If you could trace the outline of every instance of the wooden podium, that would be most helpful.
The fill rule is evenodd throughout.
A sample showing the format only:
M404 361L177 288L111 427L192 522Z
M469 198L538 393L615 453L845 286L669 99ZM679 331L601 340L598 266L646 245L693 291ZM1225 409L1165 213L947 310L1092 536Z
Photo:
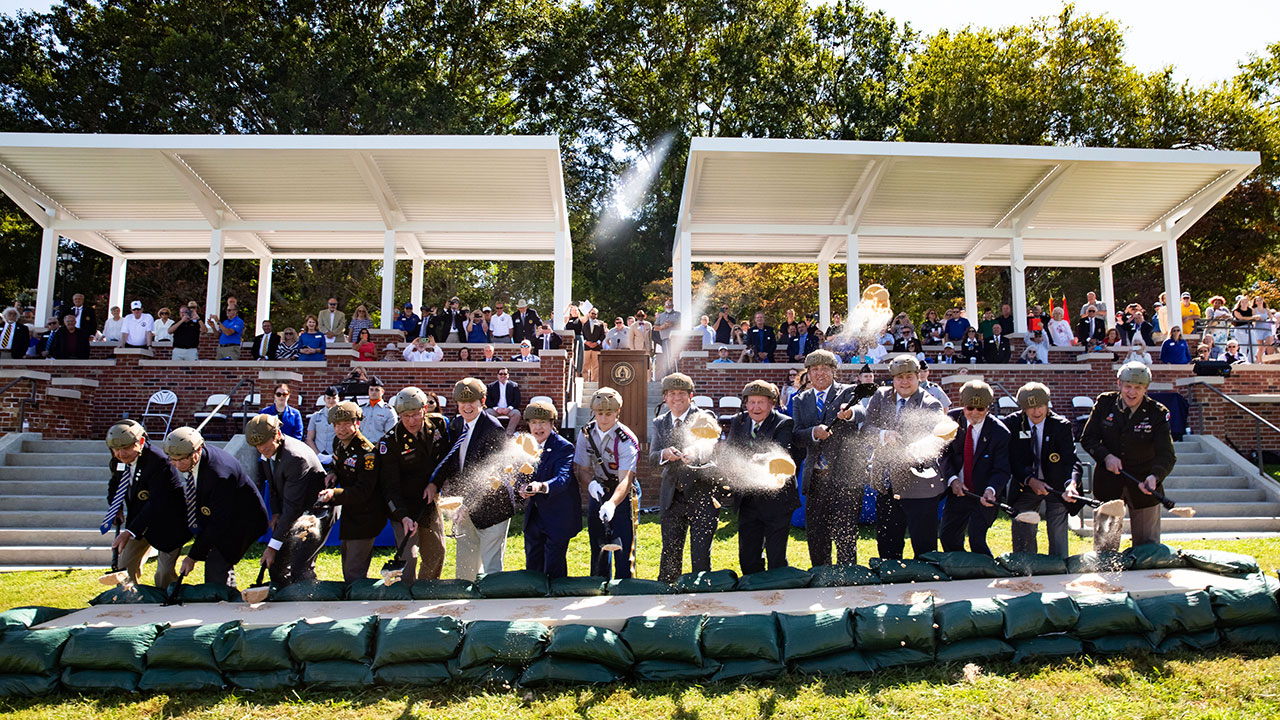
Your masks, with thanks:
M599 387L610 387L618 391L623 399L623 407L619 419L633 431L641 443L647 443L647 425L648 421L647 394L650 371L650 357L646 350L605 350L600 353Z

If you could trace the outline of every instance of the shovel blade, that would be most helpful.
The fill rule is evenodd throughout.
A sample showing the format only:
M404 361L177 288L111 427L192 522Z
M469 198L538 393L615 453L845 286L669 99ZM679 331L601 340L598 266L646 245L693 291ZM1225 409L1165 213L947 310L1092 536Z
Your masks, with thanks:
M128 571L115 571L101 575L98 579L98 582L103 585L112 586L126 584L128 580Z
M265 585L263 586L253 586L241 592L242 598L247 604L257 604L265 601L269 594L270 586Z
M1015 521L1027 524L1036 525L1040 523L1040 516L1037 512L1031 511L1025 511L1027 512L1018 513L1014 518Z
M1125 513L1125 506L1123 500L1119 499L1104 502L1096 508L1095 513L1101 515L1105 515L1115 517L1123 517Z

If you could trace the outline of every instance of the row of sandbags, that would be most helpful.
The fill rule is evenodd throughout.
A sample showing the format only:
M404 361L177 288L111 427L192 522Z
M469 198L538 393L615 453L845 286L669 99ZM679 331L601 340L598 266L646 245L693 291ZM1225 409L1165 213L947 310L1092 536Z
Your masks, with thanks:
M1200 650L1220 644L1280 643L1279 584L1258 573L1241 589L1221 589L1139 598L1123 593L1077 596L1054 593L936 604L929 598L914 604L888 604L799 615L772 613L726 617L684 616L628 619L620 633L604 627L571 624L552 627L533 621L477 621L465 624L451 617L380 619L376 617L246 628L239 621L200 626L81 627L57 629L8 628L0 638L0 695L34 695L64 689L71 692L118 691L178 692L232 687L249 691L289 688L353 689L372 685L429 686L450 682L536 687L559 684L601 684L623 680L732 682L773 679L788 671L803 675L862 673L889 668L951 662L1025 661L1071 655Z
M742 591L767 591L813 587L834 587L970 579L1192 567L1225 575L1242 576L1260 571L1256 561L1249 556L1218 551L1181 550L1157 543L1131 547L1121 553L1085 553L1067 558L1029 553L1007 553L995 558L970 552L932 552L911 560L872 559L870 566L852 565L819 566L807 571L790 566L739 577L731 569L684 574L673 584L643 579L605 580L601 578L578 577L549 580L540 572L525 570L485 574L474 583L463 580L420 580L412 585L369 579L347 585L338 581L299 583L271 590L269 602L310 601L418 601L495 598L564 597ZM93 599L89 604L161 603L167 596L166 591L143 585L113 587ZM192 585L181 588L182 602L240 601L239 592L225 586Z

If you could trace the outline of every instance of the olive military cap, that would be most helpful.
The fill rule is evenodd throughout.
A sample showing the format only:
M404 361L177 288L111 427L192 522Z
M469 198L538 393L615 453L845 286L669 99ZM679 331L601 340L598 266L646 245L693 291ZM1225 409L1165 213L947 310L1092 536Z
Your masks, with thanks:
M757 379L750 382L745 385L742 392L742 397L757 396L765 397L776 403L779 398L779 391L777 386L764 380Z
M826 350L817 350L805 356L804 366L808 368L816 366L828 366L834 368L838 367L839 361L835 354Z
M985 381L975 380L970 380L963 385L960 391L960 406L967 408L989 408L994 398L992 388Z
M109 428L106 438L106 443L109 449L121 449L134 446L138 441L146 436L145 430L142 425L133 420L125 419L116 423Z
M273 439L279 431L280 421L277 416L263 413L256 415L246 424L245 431L246 442L250 445L255 447Z
M203 439L199 432L190 427L181 427L173 430L167 435L162 444L162 450L168 457L183 457L191 455L203 446Z
M1049 404L1050 392L1049 388L1044 384L1036 382L1028 382L1021 387L1017 392L1016 398L1018 406L1023 410L1036 407L1046 406Z
M558 415L556 408L553 404L543 401L536 401L529 403L523 416L527 421L539 420L543 420L554 423L557 419Z
M478 379L470 377L461 380L456 383L453 392L453 398L455 402L473 402L485 400L487 389L484 383Z
M662 392L673 391L679 391L694 392L694 382L690 377L682 373L677 372L665 376L662 380Z
M892 359L889 364L889 372L890 376L895 376L906 373L916 373L920 372L920 363L914 355L903 354Z
M392 398L391 405L398 413L403 414L409 412L414 412L423 409L426 405L427 400L426 395L422 390L416 387L410 386L402 389Z
M619 411L622 406L622 398L619 392L612 388L605 387L598 390L594 393L590 401L590 408L594 411Z
M333 406L328 412L328 419L331 425L335 425L342 422L359 421L363 419L363 413L361 408L353 401L344 401Z
M1132 361L1124 364L1120 369L1117 376L1119 381L1136 384L1146 385L1150 385L1152 378L1150 368L1142 362Z

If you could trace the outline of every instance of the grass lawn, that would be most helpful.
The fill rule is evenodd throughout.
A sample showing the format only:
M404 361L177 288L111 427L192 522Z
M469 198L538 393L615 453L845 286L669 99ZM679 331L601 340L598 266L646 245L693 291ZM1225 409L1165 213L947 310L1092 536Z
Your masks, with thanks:
M769 685L626 684L602 689L490 692L458 686L409 692L377 688L352 694L304 690L271 694L196 693L177 695L78 697L62 695L30 701L0 701L0 712L5 718L160 717L207 718L482 718L624 718L815 717L964 718L1148 718L1166 720L1181 718L1280 718L1280 657L1272 647L1252 650L1128 658L1073 658L1049 664L1017 665L995 664L975 674L952 666L880 672L872 676L812 679L789 676ZM0 574L0 609L29 603L79 608L102 589L95 581L100 570ZM1180 546L1221 549L1254 555L1266 570L1280 566L1280 543L1273 539L1175 543ZM657 515L643 515L639 540L640 577L655 578L660 545ZM738 569L735 517L725 511L713 547L713 567ZM588 547L585 531L570 544L570 574L586 575ZM508 538L507 570L525 567L518 517ZM1002 519L991 530L988 541L996 554L1010 550L1009 521ZM788 555L793 566L808 567L803 530L793 530ZM324 580L342 577L336 549L321 554L318 571ZM236 568L243 585L255 579L259 547ZM873 532L864 530L859 542L859 559L864 563L876 553ZM1070 536L1072 553L1090 550L1090 540ZM373 574L392 553L386 549L374 557ZM444 576L452 576L453 555L451 543ZM1048 547L1041 528L1040 547Z

